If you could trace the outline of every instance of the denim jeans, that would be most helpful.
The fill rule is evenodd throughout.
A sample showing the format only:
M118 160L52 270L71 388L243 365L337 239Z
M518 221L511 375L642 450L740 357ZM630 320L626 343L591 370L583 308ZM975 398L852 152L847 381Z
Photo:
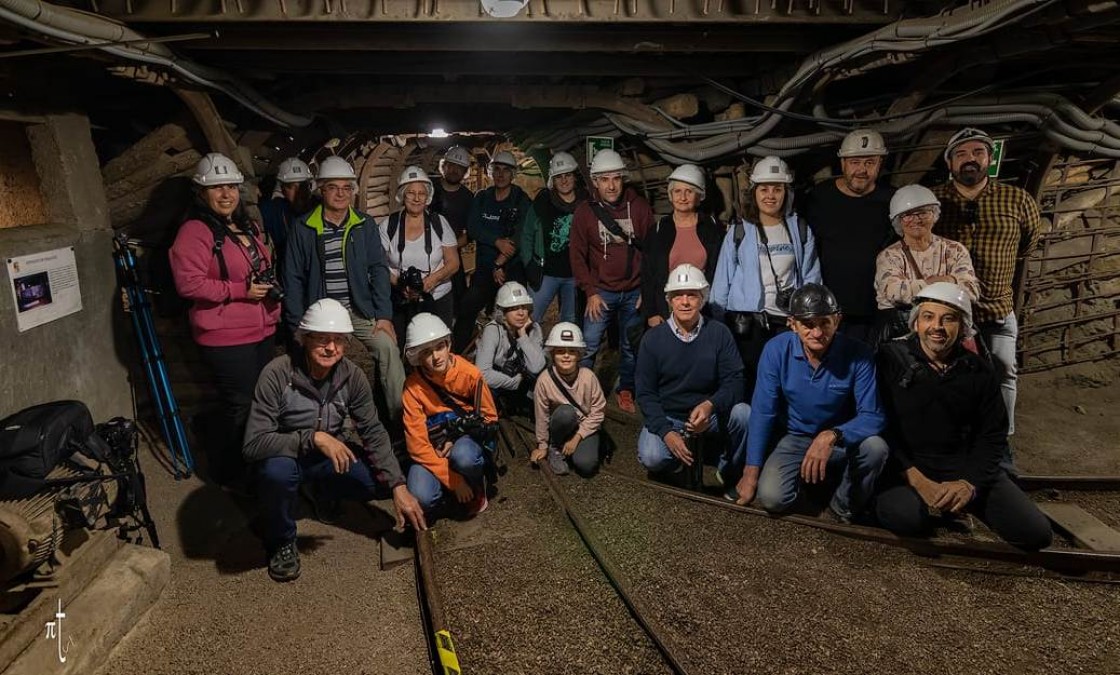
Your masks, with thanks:
M401 354L396 341L390 338L388 334L378 330L375 321L362 318L351 312L351 317L354 328L354 337L361 342L370 352L373 358L373 370L370 374L370 381L380 386L390 420L400 420L402 408L402 398L405 376Z
M389 497L388 487L376 481L363 460L353 461L347 474L337 474L329 458L316 450L297 458L283 456L267 458L258 462L252 467L256 472L261 532L266 550L271 551L296 539L296 523L291 510L298 497L299 484L306 482L318 482L317 491L341 499L364 501Z
M640 288L627 291L616 292L599 289L597 294L606 303L606 307L602 312L599 320L593 320L585 315L583 325L583 331L587 348L580 365L593 370L596 356L605 337L611 320L617 318L618 322L621 355L619 369L619 383L616 391L634 390L635 378L636 356L627 337L629 328L641 320L636 305L640 297Z
M830 505L837 514L844 517L861 514L867 507L877 479L887 460L888 446L879 436L871 436L855 447L834 447L826 468L826 479L842 471L841 482L833 495ZM778 443L763 465L758 484L756 496L761 506L769 512L779 513L788 510L798 498L801 486L800 468L813 437L787 434Z
M460 475L476 491L483 488L483 480L485 458L482 447L470 436L461 436L454 444L448 456L450 470ZM421 464L415 463L409 468L407 479L408 490L418 501L426 513L439 506L443 499L446 489L435 475Z
M741 467L745 460L748 434L748 427L751 409L747 403L739 403L732 408L727 426L729 442L718 463L718 470L722 472L728 467ZM637 448L639 461L648 471L655 472L676 471L682 463L671 452L663 439L650 432L644 425L639 434ZM685 428L685 421L673 418L667 418L674 430L680 432ZM718 416L713 414L708 434L720 432Z
M558 277L545 275L542 280L541 287L533 293L533 321L539 324L552 301L559 294L560 321L575 322L576 294L576 287L574 277Z
M1008 435L1013 435L1015 428L1015 411L1017 392L1016 348L1018 333L1017 319L1013 311L1001 321L982 322L978 326L979 331L989 350L996 365L1002 370L1001 393L1007 410L1009 422Z

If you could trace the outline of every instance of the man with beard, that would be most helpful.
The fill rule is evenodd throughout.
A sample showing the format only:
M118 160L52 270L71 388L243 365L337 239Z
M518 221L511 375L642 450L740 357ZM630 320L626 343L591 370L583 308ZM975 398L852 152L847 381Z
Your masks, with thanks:
M582 203L576 209L570 233L570 253L572 269L577 285L587 295L583 330L587 347L581 366L592 369L611 320L618 320L621 352L617 404L622 411L633 414L637 411L634 396L636 358L628 336L630 328L639 323L641 252L642 242L653 224L653 212L647 201L625 183L627 176L625 164L618 152L609 149L599 151L592 160L590 170L597 197Z
M891 463L876 501L876 513L882 526L906 536L927 534L935 523L930 511L951 518L967 512L977 516L1002 538L1021 549L1035 550L1048 546L1053 535L1047 519L1000 466L1007 443L1008 418L1000 393L999 377L988 361L962 347L961 341L973 332L970 298L964 288L948 282L935 282L918 293L910 317L911 334L907 338L887 343L878 354L880 385L888 420L886 438L891 450Z
M949 181L933 189L941 204L941 216L932 233L961 242L969 250L980 284L980 294L973 311L979 333L1001 370L1001 391L1009 419L1008 435L1014 434L1014 418L1017 384L1016 363L1017 321L1015 313L1013 284L1017 264L1028 256L1038 243L1040 216L1036 202L1022 189L1001 183L987 176L994 142L988 134L976 128L964 128L951 138L943 155L951 175ZM1004 466L1012 468L1009 445Z
M260 206L264 227L272 240L275 250L275 259L282 264L289 232L298 218L312 208L311 189L312 174L308 165L297 157L289 157L280 163L276 180L276 186L271 198Z
M466 233L468 217L474 194L462 182L470 168L471 162L471 153L462 146L457 145L448 149L439 164L441 180L436 183L430 212L444 216L455 232L459 248L460 260L462 260L462 249L469 241ZM466 278L463 264L452 277L452 298L458 304L466 290Z
M855 130L845 137L838 152L842 175L836 179L819 184L810 192L804 214L814 233L823 281L835 294L844 312L844 321L839 330L848 336L868 343L872 342L876 305L874 286L876 255L891 241L893 234L889 213L890 200L894 191L887 184L880 185L877 180L887 149L881 134L871 130Z

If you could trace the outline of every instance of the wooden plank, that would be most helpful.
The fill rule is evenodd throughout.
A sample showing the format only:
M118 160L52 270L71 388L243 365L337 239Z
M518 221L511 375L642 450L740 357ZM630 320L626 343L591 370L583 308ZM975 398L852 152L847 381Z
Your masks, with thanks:
M1061 529L1069 533L1078 544L1096 551L1120 551L1120 533L1077 505L1057 502L1044 502L1038 504L1039 508Z

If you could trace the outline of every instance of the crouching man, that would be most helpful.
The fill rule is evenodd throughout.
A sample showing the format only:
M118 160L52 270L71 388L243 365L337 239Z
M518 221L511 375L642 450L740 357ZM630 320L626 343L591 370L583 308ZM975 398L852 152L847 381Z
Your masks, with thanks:
M638 440L639 462L652 473L677 472L699 460L689 449L684 434L694 435L719 432L722 425L729 437L729 443L719 462L720 479L726 481L730 467L740 466L746 450L747 426L752 411L744 401L743 365L730 330L721 322L705 321L700 312L707 300L709 285L702 271L689 263L673 268L664 288L671 313L669 320L649 330L643 338L639 352L636 383L637 399L644 421Z
M878 355L880 386L889 418L887 437L893 460L875 504L881 525L901 535L927 534L935 523L932 511L947 516L972 512L1007 542L1026 550L1038 550L1051 544L1052 532L1048 520L999 465L1007 450L1008 416L1001 393L1001 379L991 363L961 346L961 341L973 333L970 297L964 288L946 281L929 285L917 295L910 316L911 335L884 345Z
M486 480L487 452L492 448L493 430L498 418L493 397L479 370L467 360L451 353L451 331L441 319L430 313L419 313L410 321L406 333L405 357L415 369L406 380L403 398L405 435L409 454L414 462L408 473L408 488L418 498L425 512L430 513L444 502L444 495L449 491L470 518L487 508Z
M261 515L260 523L268 560L269 577L280 582L298 579L300 567L292 509L301 483L311 483L317 509L328 508L326 497L367 501L392 495L399 528L407 522L419 530L426 529L425 517L416 499L410 494L387 433L378 418L368 379L358 366L344 356L353 329L349 312L335 299L322 299L310 305L299 324L296 336L300 349L276 358L264 368L256 386L243 445L243 456L255 471ZM343 420L352 418L361 446L343 441Z
M798 499L802 483L819 484L839 474L840 481L828 507L838 519L846 522L863 515L873 493L873 487L887 460L888 447L878 435L886 424L877 389L875 364L868 346L837 332L842 317L835 296L824 285L809 283L796 290L790 300L789 332L774 337L763 348L752 405L746 468L737 489L741 505L750 502L756 495L761 506L769 512L787 512ZM763 460L769 447L773 451Z

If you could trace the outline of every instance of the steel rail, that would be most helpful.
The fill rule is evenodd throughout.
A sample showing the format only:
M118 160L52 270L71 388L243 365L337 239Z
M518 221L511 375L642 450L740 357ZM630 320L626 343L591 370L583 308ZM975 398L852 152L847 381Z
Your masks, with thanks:
M953 556L1009 562L1076 574L1095 573L1120 574L1120 552L1093 552L1077 550L1062 550L1050 548L1034 552L1023 551L1007 544L991 542L951 542L899 536L879 528L830 522L811 516L792 514L773 515L761 509L731 503L720 497L714 497L633 477L604 467L600 472L614 478L685 499L748 515L766 517L823 530L851 538L905 548L916 554L932 557Z
M1025 491L1034 491L1048 489L1059 489L1089 491L1120 491L1120 476L1068 475L1021 475L1013 479Z
M414 554L418 597L422 621L429 653L429 659L434 675L459 675L462 671L446 619L441 595L435 580L434 567L434 547L430 530L416 532Z
M602 545L559 485L555 476L546 464L541 463L540 472L554 501L563 512L618 596L623 602L633 617L653 643L671 669L678 675L689 675L690 671L683 665L683 659L673 650L662 636L666 630L656 620L645 603L634 595L621 570L604 554ZM529 454L528 448L516 423L501 419L499 426L503 440L508 446L512 445L506 423L512 428L520 446Z

